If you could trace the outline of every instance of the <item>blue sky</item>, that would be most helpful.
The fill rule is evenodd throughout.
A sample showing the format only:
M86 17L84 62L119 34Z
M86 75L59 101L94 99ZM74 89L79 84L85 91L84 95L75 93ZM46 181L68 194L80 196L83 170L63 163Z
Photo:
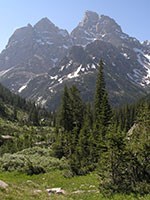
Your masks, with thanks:
M102 14L110 16L112 18L122 27L123 31L131 36L135 37L141 41L146 40L146 39L150 40L150 0L0 0L0 51L4 48L7 43L10 36L11 36L15 29L20 27L25 26L29 23L33 25L43 17L47 17L60 28L66 29L70 32L74 28L76 27L79 22L83 18L85 10L89 10L97 12L100 16Z

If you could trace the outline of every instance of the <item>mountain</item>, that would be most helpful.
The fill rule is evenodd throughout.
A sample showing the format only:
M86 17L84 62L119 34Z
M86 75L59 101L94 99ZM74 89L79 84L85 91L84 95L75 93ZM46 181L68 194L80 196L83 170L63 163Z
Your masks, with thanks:
M72 44L70 37L67 31L60 29L54 25L51 21L46 18L42 18L33 28L30 24L27 26L16 30L9 40L7 45L0 55L0 68L1 70L0 75L2 79L2 83L15 92L19 91L20 93L23 88L21 87L30 82L29 81L40 74L45 73L56 64L58 60L62 59L65 55L68 49Z
M135 38L131 37L122 31L121 27L114 20L107 16L101 15L100 17L97 13L90 11L86 11L83 19L74 30L70 33L55 26L49 19L45 18L41 19L38 23L33 26L29 25L25 27L16 30L9 40L7 45L0 55L0 82L13 91L28 99L33 99L38 104L54 109L59 105L61 92L65 84L71 85L75 84L78 86L85 101L91 101L94 90L98 64L100 59L103 59L104 63L104 70L106 82L112 104L116 106L124 103L131 102L150 91L150 44L148 40L141 43Z

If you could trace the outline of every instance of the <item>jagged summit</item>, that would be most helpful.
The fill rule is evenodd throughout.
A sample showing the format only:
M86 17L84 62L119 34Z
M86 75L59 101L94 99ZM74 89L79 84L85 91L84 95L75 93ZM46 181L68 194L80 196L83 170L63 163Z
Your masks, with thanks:
M86 11L84 15L83 19L76 28L72 31L71 36L73 37L75 45L86 45L91 42L97 39L103 40L110 41L117 37L118 39L118 34L123 34L121 28L115 21L115 20L109 17L104 15L100 15L100 17L97 13L90 11Z
M101 15L99 22L99 23L102 27L107 29L107 31L112 30L110 31L122 32L122 31L121 27L117 24L115 20L105 15Z
M95 12L90 11L86 11L84 15L84 16L83 20L79 23L79 26L89 26L91 23L94 24L92 23L96 24L97 23L99 19L99 15Z
M34 25L35 30L40 31L52 31L52 29L57 29L55 25L46 17L44 18L43 18Z

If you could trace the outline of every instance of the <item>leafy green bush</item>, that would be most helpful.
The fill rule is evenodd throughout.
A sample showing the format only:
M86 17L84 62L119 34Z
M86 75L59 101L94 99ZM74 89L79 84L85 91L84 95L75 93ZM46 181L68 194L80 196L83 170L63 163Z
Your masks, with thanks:
M14 154L4 154L2 158L0 158L0 170L3 171L15 171L24 172L28 174L35 174L42 173L56 169L66 169L67 167L67 162L65 158L59 159L51 156L52 152L51 149L42 148L38 147L34 147L32 148L26 149L22 151L18 152Z
M4 154L2 158L0 160L0 169L3 171L23 171L24 168L26 164L26 160L24 156L22 155L8 154Z

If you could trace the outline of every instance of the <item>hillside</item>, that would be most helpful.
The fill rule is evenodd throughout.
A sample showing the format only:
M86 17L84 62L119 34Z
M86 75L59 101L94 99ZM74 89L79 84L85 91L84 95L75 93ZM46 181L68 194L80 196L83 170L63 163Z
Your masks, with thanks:
M51 124L41 123L35 126L31 121L23 122L20 117L13 120L3 117L0 120L0 181L0 195L5 199L13 199L17 200L24 199L50 199L66 199L70 198L75 199L95 199L105 200L110 199L110 195L115 200L124 199L135 200L136 198L147 200L149 199L149 150L149 137L150 125L149 120L150 113L149 96L134 104L121 108L119 112L115 111L112 113L108 102L102 68L104 63L101 60L96 83L96 92L94 104L94 112L90 105L86 105L82 101L80 94L75 85L69 88L65 86L62 98L60 110L58 112L55 119L56 123ZM63 194L49 194L49 188L63 188ZM23 111L19 108L21 113L29 115L27 111ZM7 90L8 93L13 94Z

